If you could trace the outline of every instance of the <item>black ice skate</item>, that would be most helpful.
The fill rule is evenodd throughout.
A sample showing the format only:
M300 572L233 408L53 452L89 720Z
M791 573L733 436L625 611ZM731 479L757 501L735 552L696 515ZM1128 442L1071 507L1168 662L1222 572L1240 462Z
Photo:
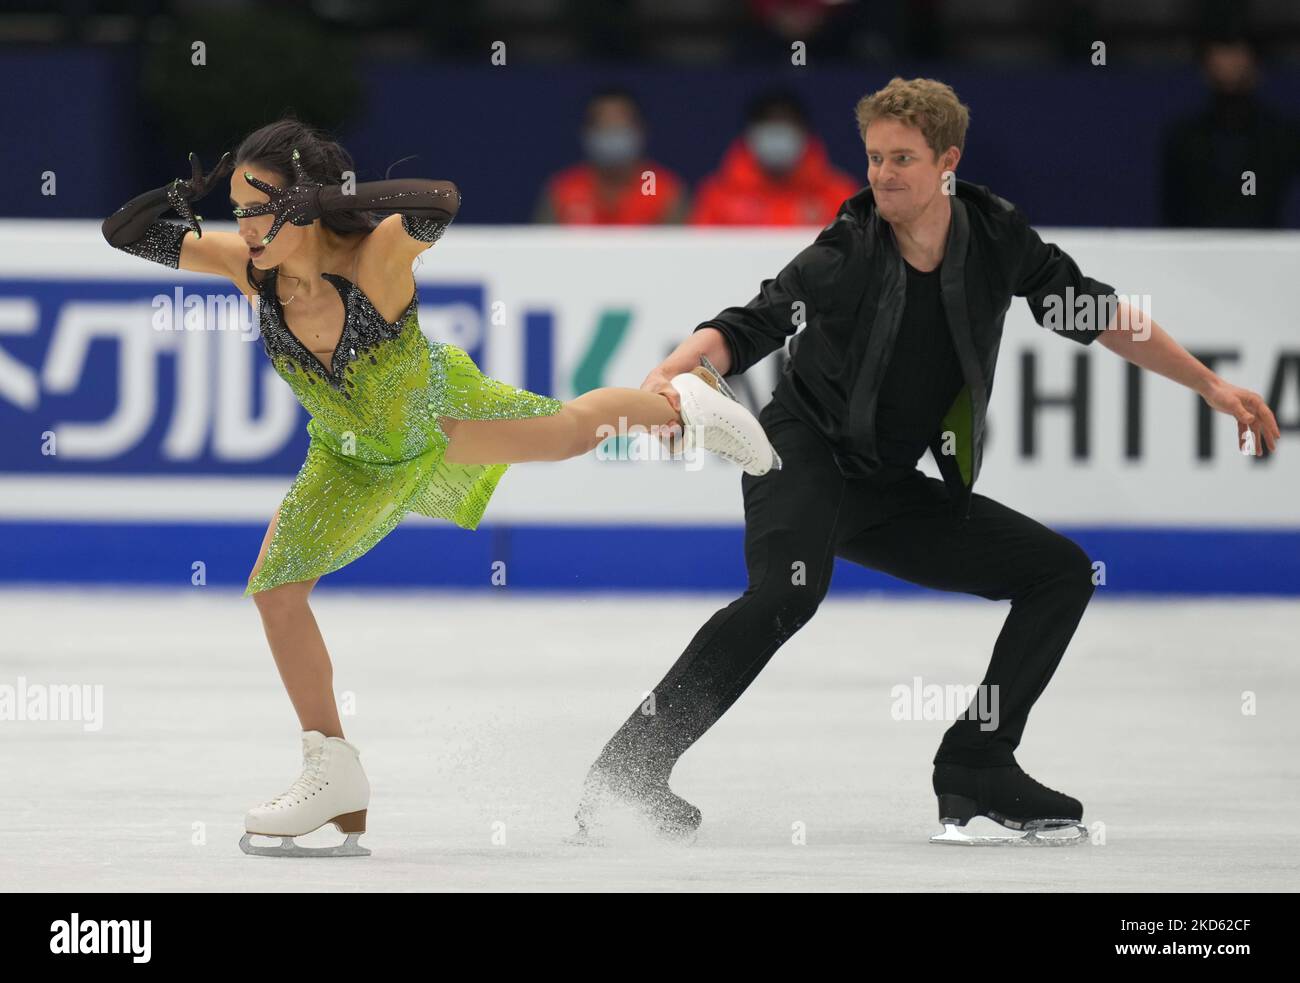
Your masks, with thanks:
M1078 800L1044 786L1029 776L1017 765L977 768L948 764L935 765L933 787L938 799L940 821L945 831L930 838L933 843L975 846L990 845L1062 846L1089 842L1088 832L1082 824L1083 805Z
M665 778L640 774L625 770L613 770L593 766L586 779L578 809L575 815L579 830L567 841L577 845L604 845L618 828L619 819L630 819L639 832L648 830L658 838L676 842L692 842L703 818L700 810L671 791Z

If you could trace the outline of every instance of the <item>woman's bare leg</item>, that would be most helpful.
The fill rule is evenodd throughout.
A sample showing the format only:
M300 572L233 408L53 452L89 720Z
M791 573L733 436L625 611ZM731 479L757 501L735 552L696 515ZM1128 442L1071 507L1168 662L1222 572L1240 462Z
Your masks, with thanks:
M558 461L585 454L611 435L601 428L625 426L658 427L666 434L671 426L680 431L681 417L665 395L647 390L613 387L605 387L587 392L565 403L561 411L553 415L515 420L456 420L440 416L440 425L451 440L444 455L447 462L463 464L508 464L529 461Z
M344 737L333 690L332 667L321 633L308 604L308 594L320 578L307 581L288 583L254 594L253 598L261 616L265 633L282 680L299 718L302 730L318 730L326 736ZM278 509L269 526L249 580L256 576L273 536L279 513Z
M609 435L601 432L601 426L625 427L680 427L681 418L666 395L645 390L610 387L593 390L565 403L561 411L553 415L519 420L457 420L440 417L440 425L450 438L445 458L453 463L472 464L514 463L526 461L562 460L589 452ZM344 737L333 690L332 665L320 631L307 600L318 579L281 585L253 595L278 669L303 730L317 730L328 736ZM257 575L272 539L278 518L278 511L269 524L249 581Z

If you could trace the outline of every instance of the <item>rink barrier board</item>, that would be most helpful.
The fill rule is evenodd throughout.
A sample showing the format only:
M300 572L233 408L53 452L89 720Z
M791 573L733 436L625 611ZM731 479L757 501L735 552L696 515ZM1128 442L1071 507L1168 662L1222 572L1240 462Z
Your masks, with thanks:
M232 284L143 262L108 249L94 223L0 222L0 430L8 436L0 462L0 520L245 522L270 513L306 454L306 415L250 335L232 336L232 320L215 310L181 324L174 316L189 301L215 304L237 298ZM1151 296L1152 311L1184 345L1215 363L1231 381L1270 395L1284 430L1283 450L1266 460L1245 461L1233 446L1233 420L1210 412L1188 390L1132 368L1101 345L1081 346L1041 329L1018 300L1008 308L996 385L991 392L979 492L1052 525L1193 528L1300 528L1300 456L1287 450L1300 428L1300 351L1288 292L1277 288L1300 266L1300 234L1216 234L1113 230L1040 230L1089 271L1124 290ZM599 385L635 386L704 317L746 298L815 236L816 230L589 230L455 228L418 272L421 327L432 340L459 345L492 377L564 400ZM734 471L708 466L684 483L678 467L635 465L638 473L591 456L555 467L519 467L493 502L492 521L515 525L638 524L652 516L680 526L740 524L741 504ZM745 403L757 413L782 375L779 349L729 381ZM137 504L94 515L92 485L137 483ZM143 509L163 485L192 481L185 497L168 496L165 518ZM208 479L251 483L238 502L212 502ZM33 483L50 479L66 487L53 496L35 492ZM87 481L85 502L73 502L66 492ZM1249 299L1249 327L1239 326L1242 298Z
M459 589L546 591L711 591L741 593L746 587L742 526L674 527L634 525L611 526L486 524L474 531L438 526L411 525L397 529L365 556L321 580L332 588ZM265 531L261 524L0 522L0 584L190 587L195 562L202 561L206 586L226 590L243 588ZM1105 565L1098 594L1300 595L1300 529L1077 527L1061 526L1058 531L1079 543L1092 559ZM834 593L924 593L924 589L838 559L831 588ZM498 563L504 563L505 586L491 582Z

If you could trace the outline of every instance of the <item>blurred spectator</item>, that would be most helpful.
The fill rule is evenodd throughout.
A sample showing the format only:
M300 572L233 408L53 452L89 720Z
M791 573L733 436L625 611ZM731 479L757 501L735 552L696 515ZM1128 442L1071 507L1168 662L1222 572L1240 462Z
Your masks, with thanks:
M872 60L890 60L896 56L908 10L917 1L864 2L860 0L746 0L748 30L739 35L743 43L741 57L770 64L775 57L789 62L795 50L791 45L802 41L809 64L822 64L827 60L867 59Z
M581 139L587 161L569 167L550 178L537 205L533 221L544 223L577 224L652 224L682 222L687 210L686 189L678 176L644 156L645 128L641 108L631 93L621 89L604 89L592 97L586 109Z
M1210 89L1210 99L1204 109L1171 125L1165 136L1163 166L1164 197L1163 218L1166 225L1176 227L1279 228L1289 187L1300 171L1300 133L1294 121L1279 116L1261 102L1256 92L1256 56L1253 46L1241 36L1208 40L1201 49L1201 66ZM1243 193L1244 171L1255 174L1254 194Z
M771 93L758 97L749 107L745 132L733 141L723 158L720 169L702 181L690 222L699 225L825 225L833 219L842 201L859 191L860 183L831 165L823 143L810 131L803 107L794 96L783 93Z
M787 42L796 40L813 41L826 25L829 15L842 5L829 0L749 0L750 11L766 28Z

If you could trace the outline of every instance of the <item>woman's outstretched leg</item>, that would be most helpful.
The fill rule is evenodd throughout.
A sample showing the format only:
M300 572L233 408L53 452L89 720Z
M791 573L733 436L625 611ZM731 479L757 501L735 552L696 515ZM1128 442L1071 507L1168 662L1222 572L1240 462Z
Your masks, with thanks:
M611 434L608 428L659 427L659 434L670 436L680 433L681 417L669 398L663 393L620 387L604 387L587 392L565 403L561 411L552 415L521 419L458 420L441 416L440 425L451 439L444 457L448 462L463 464L510 464L531 461L558 461L585 454L597 446Z

